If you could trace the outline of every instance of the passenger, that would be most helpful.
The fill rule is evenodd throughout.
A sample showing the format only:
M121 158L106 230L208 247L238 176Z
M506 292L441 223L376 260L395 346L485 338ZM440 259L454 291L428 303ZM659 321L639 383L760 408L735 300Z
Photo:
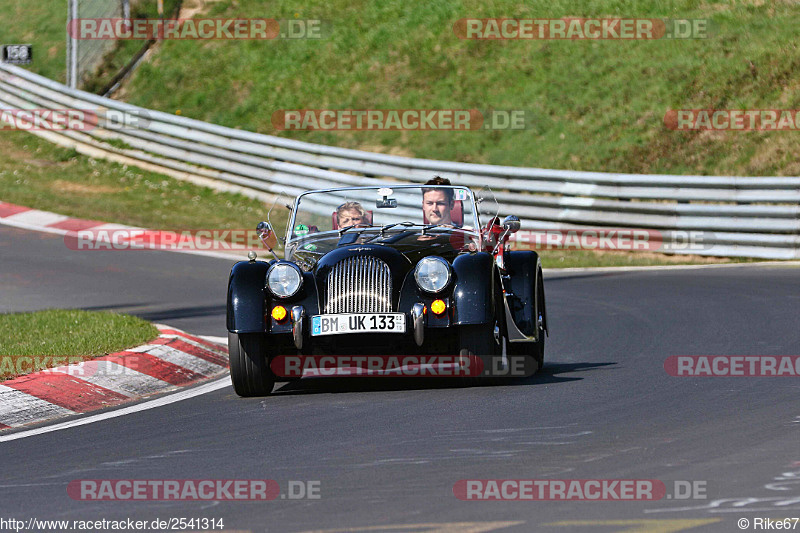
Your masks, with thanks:
M337 209L337 222L339 229L354 225L357 226L366 226L370 224L368 217L366 212L359 202L351 201L341 204Z

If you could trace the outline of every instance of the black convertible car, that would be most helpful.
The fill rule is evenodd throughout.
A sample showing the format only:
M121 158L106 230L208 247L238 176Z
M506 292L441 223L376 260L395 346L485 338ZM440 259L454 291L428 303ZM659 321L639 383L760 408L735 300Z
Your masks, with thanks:
M519 219L511 215L501 222L496 215L496 201L489 190L475 195L468 187L398 185L320 190L303 193L294 201L285 239L285 259L257 260L254 256L233 266L228 283L227 316L231 377L236 393L242 396L268 395L276 381L287 380L274 363L284 356L301 357L404 354L451 355L455 365L479 360L459 378L471 384L495 381L501 376L530 375L543 366L547 323L541 263L535 251L508 251L508 235L519 230ZM265 242L275 241L270 223L262 221L257 229ZM482 227L478 207L489 218Z

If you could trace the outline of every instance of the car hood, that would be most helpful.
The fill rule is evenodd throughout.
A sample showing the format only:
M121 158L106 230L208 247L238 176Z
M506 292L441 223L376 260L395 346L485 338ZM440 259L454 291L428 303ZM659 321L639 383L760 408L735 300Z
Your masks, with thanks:
M430 232L423 235L421 228L402 231L394 231L383 236L375 231L359 235L355 230L340 236L332 231L320 235L313 234L287 244L285 257L300 264L306 270L313 270L324 256L339 249L348 249L352 253L357 252L372 255L383 255L381 248L391 255L402 254L410 265L414 265L422 258L432 255L441 256L451 263L463 251L471 233L460 230ZM341 253L334 253L331 258L338 257Z

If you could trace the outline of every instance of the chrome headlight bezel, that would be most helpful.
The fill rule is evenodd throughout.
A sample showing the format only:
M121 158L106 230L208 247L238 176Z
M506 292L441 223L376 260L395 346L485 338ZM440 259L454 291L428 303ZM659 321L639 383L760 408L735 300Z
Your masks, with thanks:
M279 261L271 265L267 272L265 282L265 287L275 298L282 299L290 298L298 293L302 287L303 283L303 275L301 269L294 263L286 261ZM276 289L272 285L272 277L280 275L284 273L295 272L297 277L293 279L293 285L289 285L285 291L280 289L276 282Z
M429 256L420 260L415 267L414 275L418 288L424 292L432 294L440 293L449 286L452 278L452 270L451 266L444 258L437 256ZM430 266L439 269L443 268L439 273L446 274L443 282L439 281L434 285L426 281L422 278L420 273L421 269Z

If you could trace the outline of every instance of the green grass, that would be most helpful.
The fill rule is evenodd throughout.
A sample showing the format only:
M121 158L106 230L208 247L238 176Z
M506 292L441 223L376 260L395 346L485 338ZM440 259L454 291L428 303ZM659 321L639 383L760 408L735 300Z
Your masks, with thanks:
M221 192L129 166L89 158L49 143L37 137L21 132L5 132L0 138L0 200L75 217L156 229L254 229L258 222L266 219L270 205L239 194ZM287 210L277 208L270 218L281 236L285 230Z
M67 3L35 0L4 0L0 9L0 44L33 44L33 63L25 68L63 83L66 78L66 35Z
M135 317L107 312L94 312L78 310L47 310L29 313L0 314L0 330L6 332L0 339L0 380L44 369L73 363L144 344L158 336L158 330L150 323Z
M223 0L210 4L209 17L322 18L330 23L329 38L318 40L228 41L169 41L161 43L151 60L141 65L125 91L132 103L230 126L326 144L446 160L554 168L634 172L767 175L800 174L797 132L725 132L716 134L667 131L662 120L668 108L796 108L800 103L800 47L796 38L797 6L789 2L657 0L589 0L582 2L562 0L505 1L441 0L435 2L316 0L299 7L296 2L277 0L266 9L260 0ZM463 17L609 17L711 18L712 36L706 39L635 41L466 41L454 37L453 22ZM272 130L271 115L279 109L378 109L433 108L527 110L534 118L531 128L521 131L422 132L279 132Z

